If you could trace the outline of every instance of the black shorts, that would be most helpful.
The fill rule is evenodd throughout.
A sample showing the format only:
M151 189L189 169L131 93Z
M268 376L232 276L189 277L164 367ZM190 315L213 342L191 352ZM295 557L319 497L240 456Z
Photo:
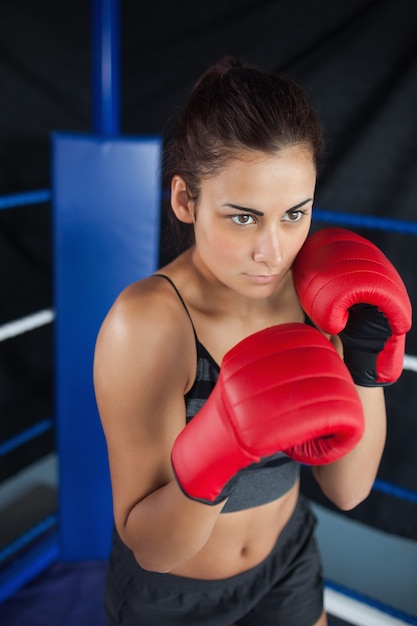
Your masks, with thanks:
M240 626L312 626L319 618L323 609L323 589L321 563L314 536L315 518L304 498L300 498L293 514L269 556L257 566L235 576L219 580L202 580L145 571L135 561L132 554L116 535L110 563L105 602L106 614L110 626L229 626L234 623Z

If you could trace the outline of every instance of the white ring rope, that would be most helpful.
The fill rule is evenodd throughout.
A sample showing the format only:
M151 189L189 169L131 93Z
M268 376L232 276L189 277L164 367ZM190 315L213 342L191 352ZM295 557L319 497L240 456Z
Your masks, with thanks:
M417 357L405 354L404 358L404 362L403 369L412 371L417 372Z
M45 309L38 312L22 318L12 321L0 326L0 342L17 336L48 324L52 323L55 318L55 314L53 310L49 309Z
M378 609L368 605L344 594L327 587L326 586L324 594L324 603L327 612L336 617L349 621L349 623L355 626L404 626L407 624L403 620L387 614Z
M36 313L13 321L0 326L0 342L17 336L53 322L55 318L55 312L51 309L45 309ZM408 370L417 372L417 357L405 354L404 359L404 370Z

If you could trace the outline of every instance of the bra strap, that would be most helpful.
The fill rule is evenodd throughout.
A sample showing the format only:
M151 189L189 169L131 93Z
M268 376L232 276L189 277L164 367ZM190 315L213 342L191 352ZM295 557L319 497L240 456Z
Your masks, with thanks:
M196 341L198 341L197 334L190 314L184 300L175 284L172 280L171 278L166 275L159 273L155 273L157 274L153 274L153 276L163 278L168 281L173 288L184 308L188 316L191 323Z

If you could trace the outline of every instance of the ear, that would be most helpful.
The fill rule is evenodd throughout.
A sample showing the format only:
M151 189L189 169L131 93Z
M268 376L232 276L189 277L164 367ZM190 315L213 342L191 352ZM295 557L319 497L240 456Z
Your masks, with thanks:
M181 176L175 175L172 180L171 185L171 205L175 215L179 221L190 224L194 223L194 214L193 203L189 200L185 181Z

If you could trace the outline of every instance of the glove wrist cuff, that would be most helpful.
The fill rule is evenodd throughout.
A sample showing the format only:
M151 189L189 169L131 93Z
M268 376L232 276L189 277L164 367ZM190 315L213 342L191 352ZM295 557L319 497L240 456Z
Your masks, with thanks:
M390 383L381 383L377 381L378 375L377 373L376 362L378 354L371 351L362 350L358 348L346 347L348 348L344 348L344 361L350 373L355 384L364 387L377 387L390 385Z

